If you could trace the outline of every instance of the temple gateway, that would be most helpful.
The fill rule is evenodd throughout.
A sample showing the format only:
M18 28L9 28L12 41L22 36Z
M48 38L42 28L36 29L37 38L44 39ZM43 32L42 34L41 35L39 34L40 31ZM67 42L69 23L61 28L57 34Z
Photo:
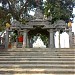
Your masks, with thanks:
M32 49L33 45L33 44L37 37L41 35L46 36L47 40L47 43L45 44L47 48L55 48L54 37L55 32L58 31L59 31L59 34L61 30L64 31L65 31L66 27L66 25L65 21L61 20L56 21L54 24L51 24L51 18L47 18L47 20L42 13L42 11L37 7L35 14L33 19L28 21L25 25L20 23L21 22L15 21L14 20L9 30L7 27L6 34L6 43L7 43L5 47L7 48L9 44L11 41L9 40L9 36L8 36L10 32L16 32L16 33L18 36L21 35L24 37L20 40L23 40L22 44L21 42L20 44L17 38L18 38L17 36L15 40L16 44L16 47L26 47L30 48L31 47ZM72 41L72 34L71 30L67 30L68 33L70 37L70 41ZM70 44L70 48L71 46L73 44ZM60 38L60 35L59 36ZM59 44L60 46L60 43Z

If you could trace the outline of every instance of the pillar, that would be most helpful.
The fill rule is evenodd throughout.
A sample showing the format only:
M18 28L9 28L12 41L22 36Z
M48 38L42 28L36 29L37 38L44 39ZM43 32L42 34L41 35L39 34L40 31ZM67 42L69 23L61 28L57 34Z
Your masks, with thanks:
M0 45L1 43L1 36L0 38Z
M29 42L28 33L28 29L27 31L27 47L29 47Z
M49 48L55 48L54 39L54 33L53 29L48 30L49 32Z
M5 41L5 48L7 49L8 48L9 40L9 33L8 29L9 31L8 27L6 30Z
M29 45L28 34L27 35L28 31L29 30L25 29L23 35L23 47L29 47Z
M71 49L73 44L72 33L72 29L70 27L69 32L69 43Z
M60 29L58 30L59 32L59 48L61 48L60 43Z

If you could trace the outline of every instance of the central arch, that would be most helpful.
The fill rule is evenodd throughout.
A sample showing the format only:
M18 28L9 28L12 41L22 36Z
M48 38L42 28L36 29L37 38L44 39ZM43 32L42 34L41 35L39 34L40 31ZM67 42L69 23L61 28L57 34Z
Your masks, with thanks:
M45 44L47 48L48 46L49 34L50 33L46 30L48 29L37 28L30 30L28 33L29 45L29 47L34 47L32 46L35 41L36 41L38 35L39 36L40 36L44 44L44 46Z

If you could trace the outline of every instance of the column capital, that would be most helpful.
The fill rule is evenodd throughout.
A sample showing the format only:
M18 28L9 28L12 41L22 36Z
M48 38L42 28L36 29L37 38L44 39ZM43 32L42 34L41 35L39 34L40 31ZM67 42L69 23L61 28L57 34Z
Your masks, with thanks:
M30 31L28 29L24 29L24 33L25 31L26 33Z
M46 31L50 32L54 32L54 30L53 29L49 29Z
M22 30L25 32L27 32L27 29Z

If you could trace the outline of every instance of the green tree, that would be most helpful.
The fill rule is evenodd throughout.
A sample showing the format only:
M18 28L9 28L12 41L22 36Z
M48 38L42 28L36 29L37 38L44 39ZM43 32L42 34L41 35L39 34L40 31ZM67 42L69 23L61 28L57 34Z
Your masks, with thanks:
M48 0L43 4L45 5L44 12L47 17L50 16L52 17L52 23L55 23L53 22L59 19L62 19L67 22L68 22L68 20L72 17L72 13L74 5L74 1L70 0Z
M38 4L40 0L39 1L37 0L0 0L0 2L2 5L0 8L3 8L1 9L0 10L1 12L0 17L1 15L0 21L3 22L4 20L4 23L3 24L7 22L11 23L9 22L11 17L13 17L13 19L17 19L16 20L21 22L25 24L28 19L31 19L29 18L33 16L31 16L27 13L34 8L36 8L37 4L37 2ZM40 5L42 4L42 0L41 0ZM2 25L1 22L0 24ZM3 13L3 11L4 11L4 12ZM1 16L2 15L4 16Z
M0 25L4 26L6 22L9 22L10 24L10 20L11 18L16 19L16 20L21 22L25 24L28 19L31 19L29 18L33 16L31 16L27 13L31 10L35 11L33 9L37 7L38 6L39 6L45 15L45 16L49 17L50 15L52 18L52 23L58 19L62 19L66 21L72 16L72 11L74 4L75 1L73 0L46 0L46 2L43 2L43 0L0 0L0 4L1 2L2 6L0 6Z

